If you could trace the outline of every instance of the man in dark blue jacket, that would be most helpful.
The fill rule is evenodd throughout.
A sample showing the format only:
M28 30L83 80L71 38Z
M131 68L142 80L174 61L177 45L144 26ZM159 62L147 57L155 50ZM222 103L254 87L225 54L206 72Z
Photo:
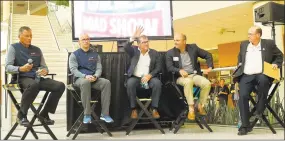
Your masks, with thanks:
M101 95L102 113L100 119L103 120L108 123L113 122L113 120L109 115L109 109L111 93L111 85L110 81L104 78L100 78L102 71L101 59L97 52L91 49L90 48L90 39L88 35L83 33L80 37L79 41L80 49L77 50L71 54L69 60L69 64L70 70L75 77L75 85L79 87L81 92L81 96L82 104L84 108L84 117L83 122L84 124L91 123L91 110L90 106L91 96L91 88L93 88L101 91Z
M161 82L157 77L159 73L161 70L161 62L160 57L157 51L149 48L149 41L146 35L141 35L142 31L143 33L143 29L142 27L138 27L135 32L133 36L124 48L126 52L127 52L131 59L131 63L127 73L128 73L127 88L127 92L130 99L131 108L132 108L131 118L135 119L137 118L136 101L136 90L140 85L141 83L144 86L152 88L152 116L155 118L159 118L160 116L157 110L158 106L159 99L161 92L161 88L162 84ZM132 46L134 40L137 40L138 46Z
M17 119L20 125L24 125L25 126L29 124L27 118L28 110L30 106L33 102L40 90L46 90L51 92L47 101L43 109L40 114L44 118L44 122L50 125L54 124L54 121L50 119L48 113L55 113L58 103L65 89L64 83L47 78L43 78L38 76L46 76L48 73L48 68L45 62L41 49L31 44L32 36L32 31L28 26L24 26L19 29L19 43L15 43L11 45L8 51L6 61L6 71L13 73L19 73L19 82L24 90L23 94L22 94L20 110L17 115ZM27 61L30 60L30 62Z

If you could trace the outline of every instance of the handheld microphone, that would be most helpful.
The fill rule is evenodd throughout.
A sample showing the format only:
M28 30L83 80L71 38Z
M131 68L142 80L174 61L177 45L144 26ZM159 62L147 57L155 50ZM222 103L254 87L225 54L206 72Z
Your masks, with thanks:
M239 69L242 65L242 63L239 63L237 67L232 74L232 75L236 75L234 74L238 71L236 70L240 70Z
M28 59L29 66L30 65L32 65L33 61L32 59Z

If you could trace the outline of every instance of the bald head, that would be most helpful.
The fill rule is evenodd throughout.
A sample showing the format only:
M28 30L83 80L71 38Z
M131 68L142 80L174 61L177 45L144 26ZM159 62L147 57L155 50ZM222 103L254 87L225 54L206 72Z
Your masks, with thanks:
M251 26L249 30L254 31L256 32L254 33L260 34L261 37L262 35L262 29L258 26L252 26L252 28Z
M79 39L79 40L87 38L89 38L89 35L86 33L81 33Z
M78 41L81 48L88 49L89 49L90 45L90 38L88 34L84 33L82 33L81 35L80 33L79 41Z
M258 44L262 35L262 29L258 26L253 26L249 28L248 33L248 38L250 42L254 44Z
M179 33L175 33L174 37L175 47L178 48L185 48L186 44L186 42L187 38L185 34Z
M186 41L187 39L186 35L181 33L175 33L175 36L180 38Z

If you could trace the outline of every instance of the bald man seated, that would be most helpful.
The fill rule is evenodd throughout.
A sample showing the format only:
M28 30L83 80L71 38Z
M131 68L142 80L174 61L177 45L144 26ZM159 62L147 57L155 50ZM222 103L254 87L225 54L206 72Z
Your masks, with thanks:
M75 77L75 85L79 87L81 92L81 97L82 103L84 110L84 114L83 123L86 124L91 123L91 110L90 106L91 96L91 88L93 88L101 91L101 98L102 110L100 119L105 121L105 122L109 123L113 122L113 120L109 115L109 110L111 91L111 85L110 81L104 78L100 78L100 77L102 73L102 69L101 60L99 54L94 50L90 49L90 39L88 35L86 34L81 34L79 41L80 49L78 49L70 55L69 62L69 64L70 70Z
M261 39L262 33L262 29L257 26L252 26L248 31L248 40L241 42L240 47L240 51L238 57L238 64L242 64L240 68L236 71L235 78L239 83L239 101L238 101L242 123L241 127L239 129L238 135L245 135L249 132L252 131L252 127L250 127L249 116L250 118L249 111L249 97L256 86L257 88L257 93L258 97L256 111L253 117L261 119L262 114L265 109L265 105L267 98L268 93L272 83L273 79L263 74L263 63L264 61L271 64L273 69L281 68L283 60L283 54L277 47L273 40L265 39Z
M202 73L198 61L198 57L205 59L209 68L203 73L206 74L212 70L213 66L213 60L212 55L208 52L200 48L195 44L186 44L186 36L180 33L176 33L174 39L175 47L167 51L166 56L166 63L168 72L175 72L176 83L184 87L184 94L189 105L189 109L188 118L190 120L195 120L194 103L193 88L193 84L201 88L198 106L198 110L200 115L206 115L204 108L207 103L207 98L209 94L211 88L211 84L209 80L202 76L201 77Z

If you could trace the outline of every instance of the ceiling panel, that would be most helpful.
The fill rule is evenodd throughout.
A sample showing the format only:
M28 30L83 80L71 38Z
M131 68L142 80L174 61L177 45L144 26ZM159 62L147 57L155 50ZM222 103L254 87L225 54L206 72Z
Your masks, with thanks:
M185 33L188 38L187 43L197 43L201 47L205 49L212 49L217 48L218 44L230 42L239 41L247 39L247 31L250 26L253 25L253 16L252 12L253 2L247 2L245 3L225 8L196 15L177 20L174 21L174 31ZM235 31L233 32L230 31Z

